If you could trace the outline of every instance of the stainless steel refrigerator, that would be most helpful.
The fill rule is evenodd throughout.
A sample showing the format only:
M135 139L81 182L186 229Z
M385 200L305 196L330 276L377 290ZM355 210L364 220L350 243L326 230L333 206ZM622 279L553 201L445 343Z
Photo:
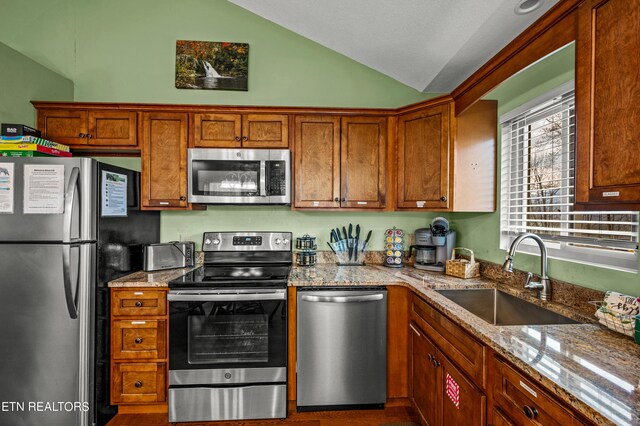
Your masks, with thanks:
M82 425L105 424L116 411L109 404L109 304L108 281L141 268L142 245L159 241L159 213L139 210L139 173L100 163L87 158L0 158L0 405L0 425Z

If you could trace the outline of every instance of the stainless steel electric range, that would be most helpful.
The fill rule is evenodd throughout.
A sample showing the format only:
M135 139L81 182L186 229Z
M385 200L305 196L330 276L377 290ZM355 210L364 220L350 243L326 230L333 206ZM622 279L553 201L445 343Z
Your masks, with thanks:
M286 418L287 328L287 281L292 265L291 232L206 232L203 238L204 265L197 269L169 283L169 422Z

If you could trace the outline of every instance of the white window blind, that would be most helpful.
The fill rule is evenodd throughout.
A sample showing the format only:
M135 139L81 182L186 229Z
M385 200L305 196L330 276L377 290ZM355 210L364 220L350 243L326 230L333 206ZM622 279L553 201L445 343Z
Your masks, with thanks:
M638 226L638 212L574 212L575 140L575 114L573 89L559 94L552 94L537 100L534 105L528 104L524 110L503 118L502 134L501 247L506 249L518 233L529 232L537 234L547 242L549 254L553 257L628 270L637 270Z

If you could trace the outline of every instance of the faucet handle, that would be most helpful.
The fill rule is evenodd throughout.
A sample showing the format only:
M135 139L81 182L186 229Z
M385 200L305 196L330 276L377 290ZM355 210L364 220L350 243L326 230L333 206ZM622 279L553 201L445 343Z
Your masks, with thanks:
M525 285L525 288L530 285L531 279L532 281L533 274L532 272L528 272L526 276L525 282L524 287Z

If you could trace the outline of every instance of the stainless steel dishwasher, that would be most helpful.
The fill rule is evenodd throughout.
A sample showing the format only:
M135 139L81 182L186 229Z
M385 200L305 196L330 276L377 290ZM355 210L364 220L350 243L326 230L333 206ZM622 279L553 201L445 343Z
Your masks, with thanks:
M387 331L387 291L384 287L348 288L300 288L297 294L297 411L314 411L336 409L381 408L386 401Z

